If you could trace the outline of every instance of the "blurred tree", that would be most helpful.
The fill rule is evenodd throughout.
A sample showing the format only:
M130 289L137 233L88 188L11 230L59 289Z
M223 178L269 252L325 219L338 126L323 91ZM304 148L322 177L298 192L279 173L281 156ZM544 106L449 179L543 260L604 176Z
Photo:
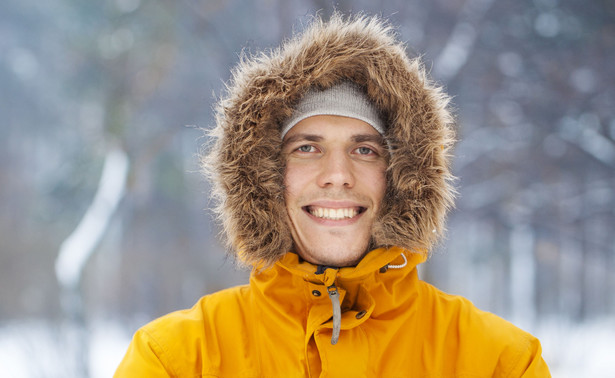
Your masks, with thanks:
M422 55L428 68L454 97L460 128L454 171L460 177L458 206L449 219L449 236L420 274L446 290L468 296L482 307L510 318L522 311L534 314L537 321L554 316L583 320L614 313L615 261L613 228L615 224L615 108L615 4L611 1L536 0L374 1L259 0L254 2L189 0L175 2L130 0L25 2L7 0L0 4L0 169L0 322L32 316L56 320L62 315L52 266L61 242L72 232L93 200L108 150L124 149L132 163L125 196L84 273L82 289L87 319L120 318L130 330L158 315L193 304L198 296L244 281L247 273L232 271L232 262L226 262L208 212L208 187L199 176L196 153L206 141L200 129L212 124L211 106L243 50L251 54L275 46L295 29L301 29L316 10L326 17L336 8L342 12L361 11L390 18L411 52Z

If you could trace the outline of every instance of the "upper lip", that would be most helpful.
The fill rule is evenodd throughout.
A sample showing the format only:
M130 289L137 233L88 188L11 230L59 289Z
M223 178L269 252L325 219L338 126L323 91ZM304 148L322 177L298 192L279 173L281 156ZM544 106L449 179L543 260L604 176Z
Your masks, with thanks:
M365 208L367 207L357 202L345 200L341 201L325 200L320 200L318 201L311 202L303 207L318 207L334 209L353 208Z

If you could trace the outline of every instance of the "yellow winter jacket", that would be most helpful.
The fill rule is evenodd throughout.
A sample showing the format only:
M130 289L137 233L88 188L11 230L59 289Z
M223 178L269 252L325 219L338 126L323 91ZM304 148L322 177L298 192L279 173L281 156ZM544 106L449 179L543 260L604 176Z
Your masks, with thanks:
M316 275L317 267L301 260L296 254L289 253L271 268L252 275L249 285L228 289L204 297L191 309L172 313L155 320L137 331L127 352L114 377L473 377L551 377L541 354L541 346L536 338L491 313L480 311L464 298L447 294L418 279L416 265L424 260L424 256L396 248L372 250L356 267L325 270ZM327 293L336 290L341 304L341 330L337 344L332 345L332 301Z

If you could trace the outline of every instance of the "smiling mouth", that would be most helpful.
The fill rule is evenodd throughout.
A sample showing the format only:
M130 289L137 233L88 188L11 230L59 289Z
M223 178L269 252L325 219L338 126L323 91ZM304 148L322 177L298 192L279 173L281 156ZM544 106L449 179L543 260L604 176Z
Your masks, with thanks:
M341 220L353 218L362 213L367 209L363 207L335 208L329 208L314 206L306 206L302 209L307 212L313 216L321 219L336 220Z

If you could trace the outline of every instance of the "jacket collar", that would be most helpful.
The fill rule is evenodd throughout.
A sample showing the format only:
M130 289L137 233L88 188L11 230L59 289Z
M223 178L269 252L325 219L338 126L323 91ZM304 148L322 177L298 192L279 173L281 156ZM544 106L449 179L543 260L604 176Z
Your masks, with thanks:
M417 265L426 260L426 253L416 253L397 247L391 247L389 248L379 248L371 251L355 266L330 269L325 269L323 274L317 274L318 267L311 263L305 261L301 261L298 255L290 252L277 262L276 265L286 270L295 276L302 277L305 281L323 284L328 287L336 281L344 282L345 281L362 279L377 272L381 272L391 266L399 266L403 265L402 269L407 272L413 271Z
M354 267L318 269L316 265L303 261L294 253L288 253L269 269L253 271L250 281L250 286L253 290L256 311L268 319L265 323L273 322L277 324L281 321L299 322L305 326L306 344L316 328L323 327L332 329L331 343L336 345L341 330L354 328L372 317L388 316L393 313L403 313L408 317L412 312L407 311L417 293L417 284L418 277L416 266L426 260L426 253L416 253L396 247L376 249L370 252Z

